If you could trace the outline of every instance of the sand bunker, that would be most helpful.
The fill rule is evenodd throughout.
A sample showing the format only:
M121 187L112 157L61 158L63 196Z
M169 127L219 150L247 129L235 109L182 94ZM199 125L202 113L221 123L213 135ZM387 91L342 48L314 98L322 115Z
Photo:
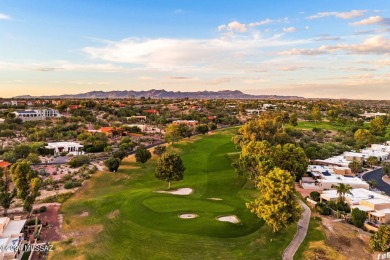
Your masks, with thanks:
M189 213L191 214L183 214L179 215L179 218L186 219L190 219L197 218L198 216L197 214L193 214Z
M206 198L209 200L220 201L224 200L221 198Z
M162 193L163 193L175 195L188 195L192 193L193 191L193 189L189 188L179 188L181 189L170 191L157 191L155 192Z
M238 216L232 215L228 216L225 216L217 218L219 221L224 222L228 222L233 223L235 224L240 222L240 220L236 217Z

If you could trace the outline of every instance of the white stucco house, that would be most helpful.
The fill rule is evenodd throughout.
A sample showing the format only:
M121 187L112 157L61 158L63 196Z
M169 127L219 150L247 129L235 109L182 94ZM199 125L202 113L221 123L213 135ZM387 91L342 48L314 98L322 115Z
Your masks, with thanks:
M48 143L48 145L44 147L47 149L54 150L54 155L58 155L64 152L67 152L68 154L75 155L79 155L84 154L83 148L84 146L78 143L74 142L56 142L52 143Z

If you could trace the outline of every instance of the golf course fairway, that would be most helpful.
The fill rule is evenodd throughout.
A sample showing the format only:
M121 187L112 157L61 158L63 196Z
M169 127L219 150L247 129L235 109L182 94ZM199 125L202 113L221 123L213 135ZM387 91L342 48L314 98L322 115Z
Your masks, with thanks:
M157 160L155 156L144 164L136 163L133 155L123 160L118 173L100 172L94 175L82 189L62 205L64 240L55 244L55 251L50 253L49 259L229 259L279 259L296 232L296 226L292 225L285 231L274 234L272 230L246 208L245 203L257 197L259 193L251 182L240 179L231 165L232 159L238 156L238 151L231 140L236 130L235 128L222 130L205 136L197 136L168 146L168 151L179 153L186 168L183 181L172 183L172 189L190 188L194 191L188 195L177 195L155 192L167 190L168 183L157 180L154 176ZM233 223L218 221L219 217L235 215L239 219L239 223ZM183 214L196 214L195 218L179 218ZM88 212L88 216L81 216L84 212Z

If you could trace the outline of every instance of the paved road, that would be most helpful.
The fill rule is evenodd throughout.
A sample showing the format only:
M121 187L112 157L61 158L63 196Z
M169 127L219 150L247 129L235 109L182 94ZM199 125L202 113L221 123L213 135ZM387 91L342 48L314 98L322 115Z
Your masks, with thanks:
M373 179L374 180L377 182L376 188L380 190L385 192L386 194L390 196L390 185L383 181L382 178L385 174L382 168L379 168L372 171L365 173L362 177L364 180L368 182L368 181Z
M311 215L311 211L309 207L302 201L300 200L301 207L305 210L304 211L299 221L298 222L298 229L296 234L293 239L285 250L283 254L283 260L293 260L293 258L296 252L301 244L304 240L306 236L310 220Z

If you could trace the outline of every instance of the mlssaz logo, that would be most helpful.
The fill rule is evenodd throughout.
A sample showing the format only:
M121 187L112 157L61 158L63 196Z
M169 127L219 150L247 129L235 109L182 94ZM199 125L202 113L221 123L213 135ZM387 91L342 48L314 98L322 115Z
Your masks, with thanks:
M13 252L22 251L28 252L31 251L44 252L53 251L54 249L53 245L47 244L34 244L36 245L28 244L22 244L24 245L14 246L0 246L0 252L5 251L15 251Z
M29 244L25 244L23 247L24 251L33 251L44 252L53 251L53 245L47 244L39 244L33 245Z

